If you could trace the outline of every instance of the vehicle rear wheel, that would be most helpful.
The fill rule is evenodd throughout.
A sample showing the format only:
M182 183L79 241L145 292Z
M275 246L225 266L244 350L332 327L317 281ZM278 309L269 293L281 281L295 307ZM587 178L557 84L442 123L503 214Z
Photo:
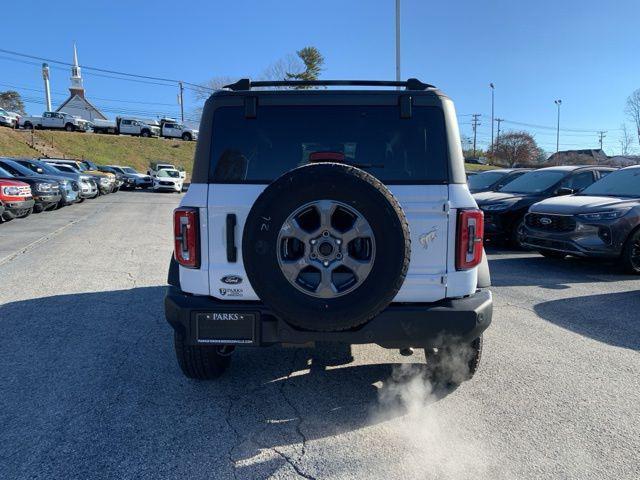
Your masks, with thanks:
M430 381L435 385L448 386L454 386L471 379L478 370L481 358L483 342L483 337L482 335L469 343L455 343L436 349L425 349L425 354L427 365L427 374Z
M228 367L230 363L230 354L233 352L232 347L226 346L197 346L187 345L183 335L179 331L174 331L174 345L177 361L184 375L189 378L203 380L210 380L221 376Z
M75 126L73 124L69 123L68 122L65 126L65 130L69 132L73 132L75 130Z
M623 267L628 273L640 275L640 229L636 229L629 237L626 242L623 251L621 258L621 262Z
M33 128L33 124L30 122L25 122L23 126L25 128L23 129L32 130Z
M285 321L298 327L318 331L337 331L349 329L365 323L386 308L396 295L403 283L408 269L411 245L408 224L402 209L387 187L370 174L349 165L334 163L317 163L300 167L285 174L267 187L254 203L245 223L242 246L244 264L250 283L260 299Z

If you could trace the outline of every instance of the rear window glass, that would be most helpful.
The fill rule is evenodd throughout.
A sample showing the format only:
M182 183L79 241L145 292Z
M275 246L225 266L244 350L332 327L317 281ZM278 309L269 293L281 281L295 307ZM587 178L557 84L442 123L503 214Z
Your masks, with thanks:
M341 161L359 166L386 183L446 183L448 168L445 126L442 110L436 107L413 107L412 119L401 119L398 106L259 106L257 118L245 118L243 107L221 107L215 111L212 145L212 163L210 173L216 183L269 183L293 168L309 163L309 159L325 153L342 157Z
M636 197L640 198L640 168L634 168L619 170L608 175L604 178L593 184L582 191L581 195L605 196Z
M489 187L508 174L505 172L486 172L473 175L468 179L468 183L469 187L474 189L487 188Z
M550 188L566 176L569 172L564 171L540 170L526 173L503 187L498 191L512 193L521 193L525 194L532 193L540 193Z

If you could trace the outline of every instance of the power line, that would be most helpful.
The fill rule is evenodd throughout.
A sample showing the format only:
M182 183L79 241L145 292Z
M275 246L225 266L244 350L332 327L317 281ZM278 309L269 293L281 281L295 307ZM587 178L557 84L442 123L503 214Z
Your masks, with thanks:
M78 65L83 69L97 72L141 79L168 82L178 84L181 80L139 74L119 71L83 65ZM75 66L71 63L62 61L13 51L0 48L0 52L20 57L33 59L56 64L68 66ZM211 88L198 84L187 82L183 82L184 84L206 89L213 90Z
M134 104L151 105L174 106L174 104L157 102L147 102L135 100L131 100L117 99L97 97L92 96L91 98L96 100L112 102L125 103ZM40 93L45 93L42 89L33 88L0 82L0 85L11 88L35 92ZM69 95L68 93L56 92L51 92L55 95L63 96L65 97Z

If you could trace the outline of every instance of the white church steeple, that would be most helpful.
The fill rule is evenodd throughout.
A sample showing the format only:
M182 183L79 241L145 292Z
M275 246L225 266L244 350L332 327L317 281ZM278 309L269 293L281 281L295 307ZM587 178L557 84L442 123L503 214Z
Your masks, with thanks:
M96 107L92 105L86 97L81 74L81 69L79 65L76 45L74 42L73 51L74 49L73 62L71 69L71 84L69 89L70 95L56 110L56 112L64 112L91 121L97 119L106 120L106 117Z
M81 69L78 62L78 58L76 45L74 42L74 54L73 65L71 68L71 81L70 92L72 96L77 95L84 98L84 90L83 83L81 75Z

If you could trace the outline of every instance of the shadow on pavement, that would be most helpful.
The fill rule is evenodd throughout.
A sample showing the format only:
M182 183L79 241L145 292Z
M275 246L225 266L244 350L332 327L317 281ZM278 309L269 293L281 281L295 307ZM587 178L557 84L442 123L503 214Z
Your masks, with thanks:
M640 350L640 291L584 296L576 297L544 302L534 306L535 313L542 318L564 328L605 343L615 346L636 350Z
M218 381L200 382L184 378L176 364L172 344L172 331L163 317L164 286L126 290L45 297L0 305L0 384L3 390L0 401L0 477L85 478L159 478L165 475L191 477L231 478L241 472L242 478L267 476L285 462L295 463L308 441L366 427L374 422L371 414L378 402L379 383L390 378L393 365L347 365L353 360L348 346L323 345L315 349L269 347L240 349L234 356L230 370Z
M503 252L496 250L487 250L488 255L499 253L522 254L518 256L513 256L505 258L489 258L489 263L493 285L498 287L511 286L538 286L551 289L564 289L571 288L566 284L579 283L631 281L638 280L636 276L625 274L616 263L601 260L570 257L561 260L547 258L532 252Z

